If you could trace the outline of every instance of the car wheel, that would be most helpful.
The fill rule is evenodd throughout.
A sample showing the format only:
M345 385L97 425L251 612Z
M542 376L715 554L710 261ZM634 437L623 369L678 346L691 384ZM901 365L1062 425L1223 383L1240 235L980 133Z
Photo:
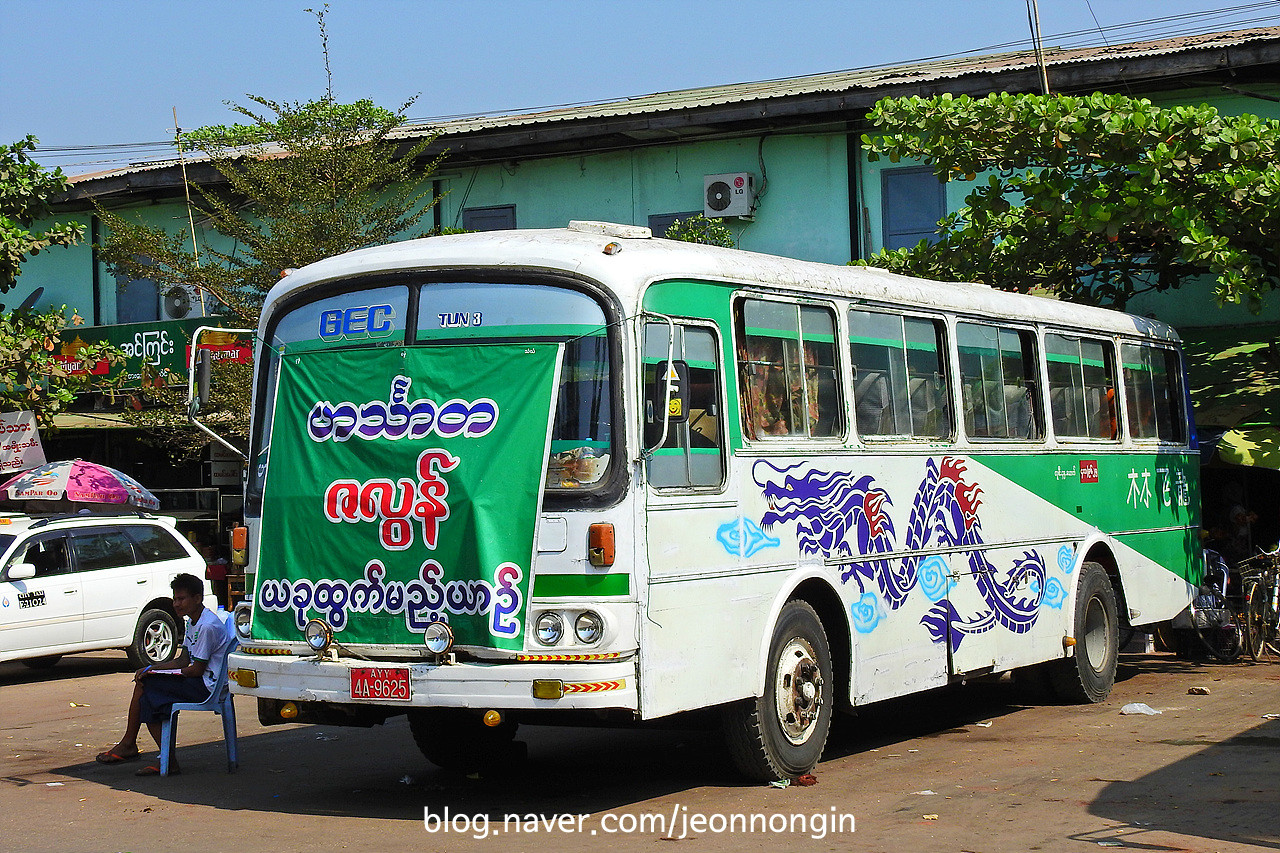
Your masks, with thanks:
M176 631L176 621L173 615L161 609L151 609L144 612L138 622L134 637L134 641L128 650L130 663L136 668L158 665L172 658L177 648Z

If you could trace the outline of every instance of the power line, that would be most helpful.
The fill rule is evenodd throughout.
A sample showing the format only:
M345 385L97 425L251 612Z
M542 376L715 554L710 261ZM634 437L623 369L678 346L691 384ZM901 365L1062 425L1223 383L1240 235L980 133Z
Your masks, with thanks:
M1053 48L1066 50L1111 45L1108 35L1128 41L1142 41L1269 25L1280 23L1280 0L1260 0L1216 9L1150 18L1101 27L1094 18L1094 27L1047 35L1042 39ZM172 141L160 141L58 146L40 145L34 150L41 162L66 168L113 165L137 165L176 158L177 153ZM613 103L629 98L603 98L585 101L457 114L407 118L407 124L415 125L489 116L508 115ZM1031 49L1031 39L1020 39L894 63L852 67L824 73L865 71L905 64L917 64L989 53ZM780 82L813 75L807 74L751 82L761 83ZM1275 14L1256 14L1263 10L1275 10Z

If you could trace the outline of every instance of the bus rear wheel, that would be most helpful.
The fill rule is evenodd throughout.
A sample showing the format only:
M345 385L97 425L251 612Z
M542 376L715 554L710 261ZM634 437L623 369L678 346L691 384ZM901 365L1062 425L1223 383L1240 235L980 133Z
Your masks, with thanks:
M418 709L407 712L410 730L419 749L428 761L443 769L460 773L471 773L512 758L523 749L523 744L513 744L518 724L507 719L497 726L486 726L478 713L459 709Z
M832 661L826 633L815 611L805 601L793 600L782 607L771 641L763 696L733 704L726 709L723 722L725 737L734 766L747 777L763 781L798 777L810 771L820 759L830 730L833 707Z
M1105 700L1113 687L1117 668L1119 644L1119 621L1116 597L1105 569L1099 563L1087 562L1082 565L1077 584L1074 621L1074 656L1051 662L1048 672L1050 685L1056 697L1065 701L1081 703L1097 703Z

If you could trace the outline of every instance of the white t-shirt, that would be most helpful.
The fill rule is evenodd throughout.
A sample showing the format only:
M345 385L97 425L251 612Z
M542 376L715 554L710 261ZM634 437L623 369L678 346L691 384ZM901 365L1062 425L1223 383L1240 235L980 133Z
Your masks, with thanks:
M231 637L222 620L212 611L205 606L196 622L187 624L183 644L192 660L200 660L208 662L202 677L206 686L211 692L215 684L217 674L224 663Z

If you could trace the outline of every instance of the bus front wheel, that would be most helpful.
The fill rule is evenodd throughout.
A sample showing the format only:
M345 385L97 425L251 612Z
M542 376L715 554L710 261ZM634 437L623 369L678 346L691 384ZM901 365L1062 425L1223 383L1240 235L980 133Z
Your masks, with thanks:
M805 601L791 600L782 608L771 641L763 696L730 705L725 712L723 725L730 756L739 771L750 778L765 781L798 777L810 771L820 759L829 733L833 709L833 689L832 660L826 633L815 611Z
M1105 569L1099 563L1087 562L1082 566L1077 585L1074 620L1074 656L1051 662L1049 673L1050 685L1058 699L1078 703L1098 703L1106 699L1114 685L1119 651L1119 621L1116 597Z
M518 724L507 720L494 727L485 725L479 714L461 709L415 709L408 712L408 722L416 744L428 761L446 770L462 773L469 773L484 769L511 758L523 749L523 744L513 744Z

